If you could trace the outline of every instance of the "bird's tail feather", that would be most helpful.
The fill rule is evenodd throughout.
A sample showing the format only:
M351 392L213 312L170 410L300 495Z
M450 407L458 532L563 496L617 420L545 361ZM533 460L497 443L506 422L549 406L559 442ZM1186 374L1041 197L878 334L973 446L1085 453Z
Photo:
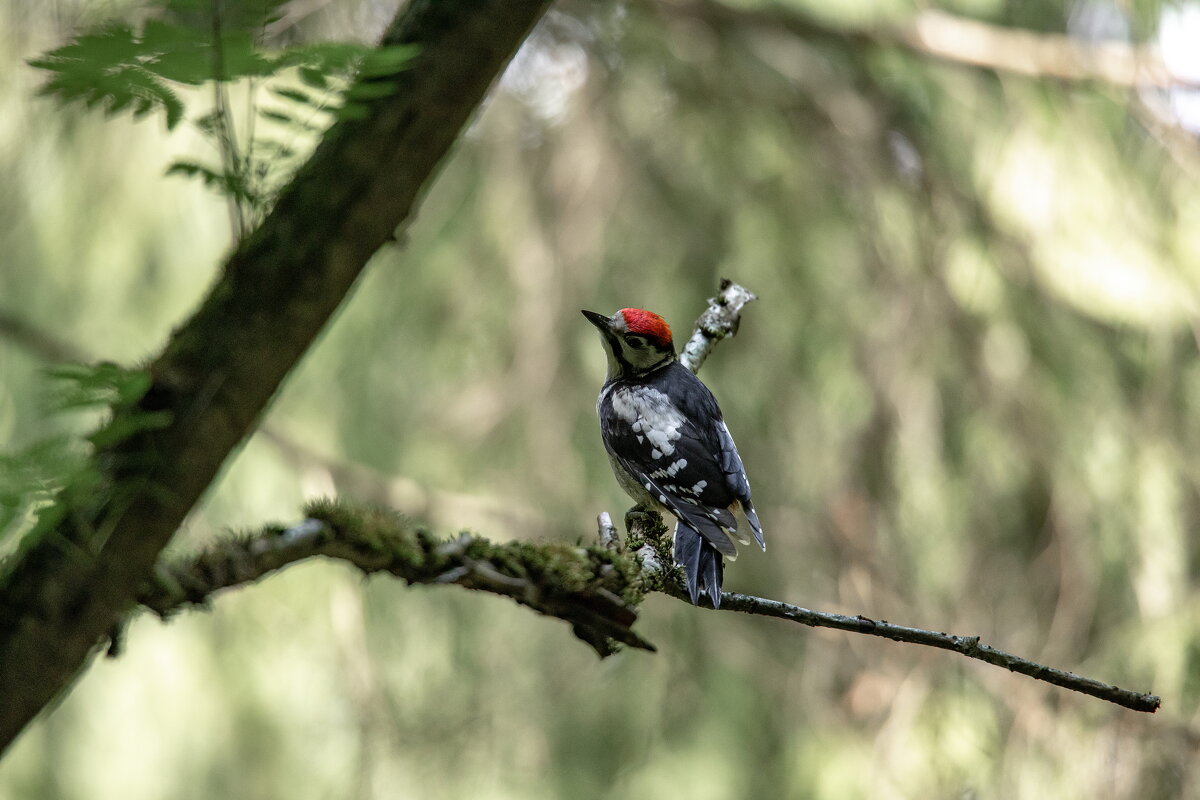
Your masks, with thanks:
M723 576L723 563L721 554L690 526L681 521L676 523L674 542L674 553L676 562L684 569L687 588L692 604L698 604L701 591L707 593L715 609L720 607Z
M722 596L723 568L722 554L704 542L701 548L701 568L704 578L706 589L715 610L720 608Z
M756 512L749 500L744 500L741 502L744 513L756 540L762 550L765 551L765 541L761 525Z

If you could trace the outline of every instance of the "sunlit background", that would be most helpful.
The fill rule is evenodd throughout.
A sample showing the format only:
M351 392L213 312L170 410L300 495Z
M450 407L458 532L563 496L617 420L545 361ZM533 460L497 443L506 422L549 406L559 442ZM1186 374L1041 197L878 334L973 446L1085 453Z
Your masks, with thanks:
M726 589L967 635L1056 666L1163 696L1158 715L1129 712L939 651L695 608L652 596L638 627L660 650L599 660L562 625L494 597L362 577L342 564L306 563L166 624L144 615L131 626L122 657L97 660L56 710L32 726L0 765L0 798L106 800L209 798L1171 798L1200 796L1200 547L1200 378L1196 321L1200 303L1200 99L1149 71L1141 84L1019 75L940 59L893 32L946 18L905 0L783 3L640 0L628 3L560 2L526 45L448 161L400 245L384 250L172 547L191 551L227 530L297 519L305 499L332 494L389 504L450 534L465 527L494 539L592 540L597 512L629 506L609 472L593 417L605 356L578 309L652 308L683 334L725 275L757 292L737 338L718 348L701 373L718 396L747 466L770 546L728 568ZM23 62L106 17L145 14L144 3L14 0L0 8L0 447L18 449L69 423L44 411L46 365L75 358L135 363L153 356L208 287L233 241L226 202L194 181L162 174L173 158L216 159L194 128L65 108L34 95L44 77ZM1117 47L1158 46L1170 75L1199 80L1200 5L962 0L940 8L955 18ZM296 1L273 30L271 42L377 38L395 3ZM207 111L208 93L188 93L190 120ZM244 85L233 89L235 108L252 101Z

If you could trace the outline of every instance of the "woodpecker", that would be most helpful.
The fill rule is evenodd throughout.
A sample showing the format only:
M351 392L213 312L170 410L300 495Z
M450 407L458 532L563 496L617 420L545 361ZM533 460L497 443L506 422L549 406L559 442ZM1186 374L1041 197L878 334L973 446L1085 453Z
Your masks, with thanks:
M652 510L667 511L675 517L674 558L684 570L691 603L698 604L700 593L706 593L715 609L720 607L724 556L733 561L738 554L734 540L748 546L750 541L732 512L739 504L756 542L765 551L763 531L751 501L751 492L740 457L713 394L695 375L677 360L670 328L659 314L627 307L610 316L584 310L583 314L600 332L608 357L608 373L596 403L602 438L617 482L637 503Z

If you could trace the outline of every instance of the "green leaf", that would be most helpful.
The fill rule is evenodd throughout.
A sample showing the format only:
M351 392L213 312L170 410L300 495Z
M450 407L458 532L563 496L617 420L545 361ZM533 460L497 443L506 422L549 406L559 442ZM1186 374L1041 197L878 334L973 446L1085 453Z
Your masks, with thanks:
M80 364L66 363L52 365L44 369L44 373L47 377L55 379L81 381L90 379L96 370L95 366Z
M299 75L302 82L311 87L322 90L329 89L329 82L325 73L321 70L314 67L306 66L299 69Z
M207 136L215 136L218 130L220 121L220 112L214 110L196 119L194 123L201 132Z
M341 42L326 42L322 43L309 44L288 48L277 57L276 64L280 67L306 67L314 70L324 78L334 75L348 75L373 49L369 45ZM304 69L300 71L304 79Z
M253 206L261 206L267 200L249 184L244 175L232 174L212 168L196 162L179 160L172 163L165 172L166 175L177 175L199 179L208 187L224 195L229 196Z
M334 115L339 119L344 120L356 120L365 119L370 113L370 107L360 103L348 102L334 111Z
M254 146L255 152L262 152L268 154L268 158L275 160L283 160L293 158L296 154L295 148L287 144L270 139L260 138L254 142Z
M227 82L243 77L254 77L270 75L277 69L275 61L266 57L258 51L253 39L249 34L222 35L220 53L213 56L214 69L208 77ZM219 74L214 70L218 62L220 67Z
M115 114L132 105L138 99L133 93L112 98L109 102L107 110L108 114Z
M142 51L140 55L141 63L155 74L166 80L192 85L198 85L214 77L214 50L207 34L188 27L153 19L147 21L143 27L141 39Z
M143 398L152 385L152 377L148 371L140 370L122 370L114 381L117 397L114 405L125 406L133 406Z
M218 5L210 0L158 0L155 4L161 6L170 18L191 22L198 29L211 31L214 8L219 8L219 26L223 33L257 32L273 19L280 15L282 6L291 0L238 0L234 2L222 2Z
M145 62L145 67L163 79L187 85L199 85L211 79L214 73L214 56L210 48L196 48L185 50L178 50L162 53Z
M112 419L89 436L88 441L98 449L108 448L142 431L166 428L171 424L172 413L164 411L157 412L128 412L116 415Z
M324 127L298 118L284 110L272 108L260 108L257 113L265 119L277 122L307 133L319 134L324 131ZM336 108L328 110L336 112Z
M287 87L272 87L271 92L277 96L297 103L314 107L320 105L310 94L299 89Z
M411 66L412 62L421 49L417 44L384 46L370 50L365 56L359 69L359 75L364 78L390 76L406 69Z
M349 100L360 100L367 101L389 96L396 93L398 87L395 83L390 81L376 80L372 81L355 83L344 95Z
M114 66L99 68L93 62L57 61L44 68L53 70L54 74L39 90L39 94L57 97L64 102L81 102L88 108L103 107L110 115L131 107L143 112L156 107L165 111L168 130L173 128L183 119L184 107L175 92L158 80L154 75L135 65Z
M122 24L112 24L91 33L77 37L68 44L46 53L39 57L26 62L36 68L54 70L62 63L86 63L100 68L128 63L137 58L142 50L131 28Z
M177 160L168 166L164 174L169 176L176 175L187 177L199 177L207 184L219 183L223 181L223 174L219 171L196 162Z
M32 517L51 502L55 494L82 472L87 464L83 449L69 437L58 435L42 439L17 452L0 454L0 554L7 550L11 535L30 524Z
M298 121L288 114L284 112L270 108L260 108L258 111L259 115L266 119L289 125L298 124Z
M145 370L132 370L110 362L103 362L93 365L63 364L45 369L45 374L54 381L49 404L52 410L62 411L92 407L109 406L121 408L132 407L142 398L151 385L151 376Z

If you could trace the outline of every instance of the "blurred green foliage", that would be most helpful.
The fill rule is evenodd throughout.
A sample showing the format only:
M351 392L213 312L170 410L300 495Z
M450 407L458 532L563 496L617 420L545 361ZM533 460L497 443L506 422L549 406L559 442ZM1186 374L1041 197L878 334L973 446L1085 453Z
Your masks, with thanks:
M102 474L92 457L93 450L121 442L140 431L162 427L170 422L169 412L137 412L136 405L152 385L150 376L145 370L125 368L109 361L86 365L65 363L46 368L43 404L48 414L55 415L55 429L10 453L0 453L0 583L6 579L8 569L16 564L27 548L60 523L66 504L54 501L71 498L84 508L100 499L112 500L112 487L104 485Z
M329 493L387 502L448 532L466 526L493 537L592 538L595 513L628 505L609 473L592 414L604 356L578 308L652 307L685 332L724 274L762 297L704 368L742 450L769 539L769 559L748 554L727 570L727 588L968 635L1061 667L1163 695L1164 709L1150 718L937 652L698 609L651 597L640 624L659 654L628 653L601 663L562 626L491 598L361 579L338 565L310 563L218 600L212 613L134 624L122 659L95 663L56 711L29 730L0 766L0 796L30 798L619 797L1177 798L1200 793L1198 545L1196 318L1200 240L1197 143L1138 93L1101 84L1052 83L942 63L868 34L917 13L907 3L865 1L820 9L800 35L704 4L646 1L622 6L562 3L533 35L448 163L401 247L383 252L176 543L194 548L222 529L294 517L305 499ZM132 364L155 352L208 286L233 238L226 207L194 181L163 181L164 166L211 157L202 130L103 117L31 99L47 79L23 64L100 21L92 4L8 3L0 27L0 203L1 311L94 358ZM60 418L44 414L43 343L18 325L0 330L0 442L10 453L62 432ZM284 5L258 44L269 49L376 36L391 11L363 0L302 11ZM996 23L1061 33L1069 5L968 2L946 9ZM177 94L195 116L216 100L185 86ZM228 87L230 110L250 101L249 80ZM1153 32L1155 11L1137 8L1133 30ZM288 140L297 155L312 146L319 129Z
M321 134L332 118L357 118L367 113L362 101L395 93L396 85L389 78L406 67L416 48L406 45L375 47L361 42L324 42L269 48L265 40L270 27L286 20L281 0L256 0L228 4L221 0L164 0L139 26L109 21L94 30L84 30L65 44L28 61L28 65L49 73L37 93L68 103L101 108L111 117L128 111L137 119L160 109L169 131L184 121L187 111L181 88L211 85L214 90L211 110L195 119L196 128L214 145L222 159L219 167L187 159L173 161L166 174L195 178L227 197L236 234L241 238L259 221L296 165L296 138ZM240 116L231 108L226 86L233 83L243 83L247 106ZM255 127L260 118L289 134L288 141L256 134ZM273 98L270 106L259 101L263 94ZM350 85L352 74L364 79Z

